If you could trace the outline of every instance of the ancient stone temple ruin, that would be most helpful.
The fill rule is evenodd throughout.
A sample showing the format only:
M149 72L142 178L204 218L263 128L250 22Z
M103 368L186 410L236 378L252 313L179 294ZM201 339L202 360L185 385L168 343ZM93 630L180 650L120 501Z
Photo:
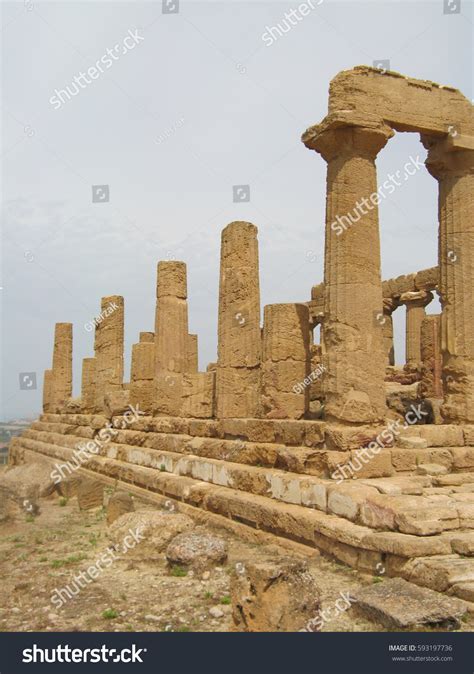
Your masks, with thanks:
M13 440L9 459L16 465L40 453L59 468L76 459L81 446L80 472L155 498L157 503L169 498L184 508L204 509L222 522L229 520L313 547L347 564L374 573L376 569L474 601L474 172L474 117L471 103L456 89L359 66L336 76L330 86L328 115L303 134L303 143L327 161L327 192L324 279L299 303L260 306L257 226L246 222L232 222L222 231L220 270L217 361L198 372L198 337L189 333L186 264L175 260L157 263L155 332L142 332L132 348L130 381L124 381L124 299L117 296L101 298L101 319L95 329L94 356L83 360L81 398L72 399L72 324L56 324L52 369L45 372L43 414L20 438ZM439 257L437 266L393 279L381 279L376 156L396 132L417 132L428 153L425 167L439 184ZM395 310L406 311L406 365L395 367L392 317ZM441 315L426 313L435 293L441 298ZM320 326L321 343L314 343L315 326ZM127 411L138 407L144 414L127 417ZM365 204L365 209L354 216L356 204Z

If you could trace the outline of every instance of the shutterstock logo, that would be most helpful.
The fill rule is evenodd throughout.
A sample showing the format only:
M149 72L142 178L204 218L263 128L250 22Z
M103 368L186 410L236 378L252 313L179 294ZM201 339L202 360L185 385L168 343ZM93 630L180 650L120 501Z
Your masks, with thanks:
M68 645L59 645L54 648L41 648L34 644L32 648L23 649L22 656L22 663L35 663L42 662L53 663L95 663L102 662L107 663L111 662L118 663L143 663L141 654L147 652L146 648L137 648L136 644L132 644L130 648L124 648L119 651L114 648L110 648L104 644L99 648L72 648Z

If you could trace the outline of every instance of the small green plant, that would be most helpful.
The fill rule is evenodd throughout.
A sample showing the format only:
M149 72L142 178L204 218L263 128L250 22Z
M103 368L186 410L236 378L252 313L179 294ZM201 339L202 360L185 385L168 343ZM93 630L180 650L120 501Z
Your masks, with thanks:
M134 631L133 626L131 624L127 624L125 627L126 630L129 631Z
M372 579L373 584L379 583L383 582L383 578L379 576L374 576Z
M96 546L98 543L98 536L95 534L91 534L89 537L89 542L92 546Z
M213 596L212 592L208 591L206 591L204 595L204 598L207 599L212 599L213 597Z
M61 559L57 559L52 561L51 566L53 568L61 568L65 566L77 563L85 559L87 555L81 554L76 555L72 555L67 558Z
M43 556L39 558L39 562L44 563L42 562L47 562L48 560L49 559L45 556Z
M34 522L35 519L33 515L29 513L28 515L27 513L25 520L27 523L31 523Z
M228 595L221 597L220 602L220 604L225 605L229 605L231 604L231 600L230 596L226 596Z
M178 627L176 631L179 632L190 632L190 630L189 626L185 625L182 625Z
M118 617L119 614L117 610L109 608L105 610L104 610L102 614L102 618L108 620L114 619Z
M161 472L165 472L166 470L166 468L164 464L161 464L160 466L160 470Z
M66 506L68 501L67 498L63 497L62 496L59 500L59 506L62 507Z
M187 570L180 566L176 565L171 568L171 575L175 577L183 577L187 576L188 572Z

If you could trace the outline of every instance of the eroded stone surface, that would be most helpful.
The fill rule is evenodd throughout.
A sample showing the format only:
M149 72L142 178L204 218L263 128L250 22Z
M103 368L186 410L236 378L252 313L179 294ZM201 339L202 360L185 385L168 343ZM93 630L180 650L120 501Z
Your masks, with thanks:
M354 595L355 606L369 618L382 623L389 629L413 629L423 626L434 626L446 629L459 627L460 619L466 612L466 606L463 602L453 598L449 598L431 590L419 587L399 578L394 578L357 591Z

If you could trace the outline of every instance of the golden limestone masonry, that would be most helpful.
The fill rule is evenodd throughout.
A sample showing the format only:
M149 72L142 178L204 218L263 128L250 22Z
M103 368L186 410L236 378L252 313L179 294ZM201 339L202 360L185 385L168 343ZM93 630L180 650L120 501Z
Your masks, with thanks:
M155 332L141 332L131 351L130 380L124 381L124 299L118 296L102 297L92 356L83 360L81 398L72 400L72 324L56 324L52 367L44 373L43 415L11 444L10 463L21 464L39 455L53 464L69 462L82 438L94 439L109 424L117 429L113 438L87 457L79 470L95 481L91 501L102 499L97 481L114 482L122 491L145 490L148 495L210 512L221 521L231 520L317 549L353 567L374 574L380 564L387 574L472 601L474 572L474 120L472 104L456 89L363 66L339 73L330 83L328 116L303 134L303 143L327 164L327 189L324 278L312 288L310 299L260 307L258 228L249 222L233 221L221 231L217 362L199 364L198 337L188 326L187 269L184 261L157 262ZM381 276L378 204L390 185L378 184L376 159L395 132L417 132L428 153L426 167L439 186L439 260L435 267L384 281ZM406 311L406 365L394 366L393 312ZM115 424L130 408L142 411L126 425ZM440 298L441 314L429 312L435 294ZM447 122L459 131L455 136L448 134ZM318 325L321 339L314 342Z

